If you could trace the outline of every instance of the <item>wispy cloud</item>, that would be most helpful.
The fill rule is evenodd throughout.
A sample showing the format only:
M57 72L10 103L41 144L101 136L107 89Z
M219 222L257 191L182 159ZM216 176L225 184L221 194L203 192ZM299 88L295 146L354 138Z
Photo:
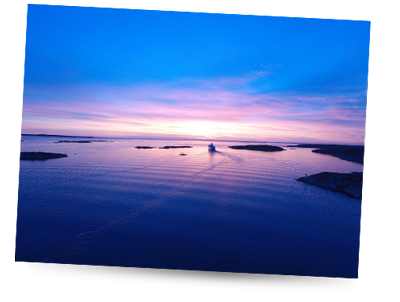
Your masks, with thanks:
M278 93L268 93L262 94L246 85L255 78L268 75L255 73L242 78L227 78L212 80L182 80L175 83L149 84L136 87L96 86L87 87L77 86L63 88L55 87L44 90L40 87L28 87L24 100L23 115L23 131L27 132L36 130L42 132L61 131L66 134L71 133L99 134L113 136L162 135L191 136L213 138L224 138L269 140L274 139L295 141L297 137L306 137L311 141L317 139L334 141L339 138L348 142L356 140L358 144L364 138L365 105L360 99L342 96L313 96ZM236 89L229 89L232 84ZM34 97L40 94L40 99Z

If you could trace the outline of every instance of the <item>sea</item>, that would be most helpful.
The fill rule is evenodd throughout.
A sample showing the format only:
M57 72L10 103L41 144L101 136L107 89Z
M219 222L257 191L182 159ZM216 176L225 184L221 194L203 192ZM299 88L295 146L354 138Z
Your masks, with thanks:
M243 142L213 141L217 152L208 152L208 141L161 140L149 139L108 139L104 142L82 143L54 143L60 140L80 140L73 138L22 136L21 151L66 153L69 157L37 161L20 161L16 246L15 261L189 270L350 278L358 278L358 270L361 200L297 181L301 177L321 172L363 172L363 165L322 154L313 153L311 149L289 147L284 143L266 143L283 147L286 151L274 152L230 149L229 146L251 144ZM157 149L161 146L178 146L189 145L193 148L181 149ZM135 146L150 146L156 149L136 149Z

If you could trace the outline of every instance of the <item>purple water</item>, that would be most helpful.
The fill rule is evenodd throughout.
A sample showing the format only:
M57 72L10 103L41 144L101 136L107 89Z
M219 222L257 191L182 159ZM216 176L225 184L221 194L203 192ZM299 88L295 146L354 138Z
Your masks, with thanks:
M34 151L66 153L69 157L42 161L20 161L20 172L16 250L16 261L183 269L357 278L358 265L361 201L345 195L298 182L296 178L320 172L361 172L364 166L327 155L312 153L311 149L289 148L281 152L266 152L230 149L226 146L245 144L232 142L214 142L218 151L212 154L206 149L209 142L115 139L111 142L100 142L88 144L65 143L55 144L60 138L32 137L22 136L21 151ZM142 145L158 147L169 145L192 145L193 149L134 149ZM188 155L180 156L181 151Z

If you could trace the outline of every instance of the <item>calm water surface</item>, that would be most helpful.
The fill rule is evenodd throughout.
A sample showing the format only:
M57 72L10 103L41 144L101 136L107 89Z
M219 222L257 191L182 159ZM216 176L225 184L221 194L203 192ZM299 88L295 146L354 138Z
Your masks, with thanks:
M20 161L20 174L16 250L16 261L162 268L341 277L357 277L358 265L361 202L345 195L305 184L294 180L306 174L324 172L361 172L363 166L326 155L313 153L311 149L289 148L282 152L266 152L228 149L228 145L239 145L244 143L216 142L218 152L212 153L207 151L208 142L115 139L111 142L100 142L89 144L63 143L55 144L60 138L24 137L20 151L65 152L69 157L42 161ZM140 145L159 147L167 145L192 145L192 149L162 149L140 150L133 148ZM188 156L179 156L182 151Z

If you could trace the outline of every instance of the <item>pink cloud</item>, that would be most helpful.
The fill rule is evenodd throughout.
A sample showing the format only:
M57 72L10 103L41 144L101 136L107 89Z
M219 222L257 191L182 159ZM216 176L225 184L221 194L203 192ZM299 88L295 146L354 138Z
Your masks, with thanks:
M357 101L343 96L329 97L275 94L260 94L248 88L230 89L223 83L245 83L249 77L230 79L221 79L209 82L206 80L201 82L201 88L185 87L169 84L156 84L137 87L86 87L78 86L44 91L40 86L31 90L32 92L24 98L22 132L32 132L87 135L94 134L101 136L133 136L144 135L148 136L167 135L200 137L263 140L294 141L300 137L313 141L334 141L362 143L364 138L365 108L357 108ZM36 95L41 95L40 101Z

